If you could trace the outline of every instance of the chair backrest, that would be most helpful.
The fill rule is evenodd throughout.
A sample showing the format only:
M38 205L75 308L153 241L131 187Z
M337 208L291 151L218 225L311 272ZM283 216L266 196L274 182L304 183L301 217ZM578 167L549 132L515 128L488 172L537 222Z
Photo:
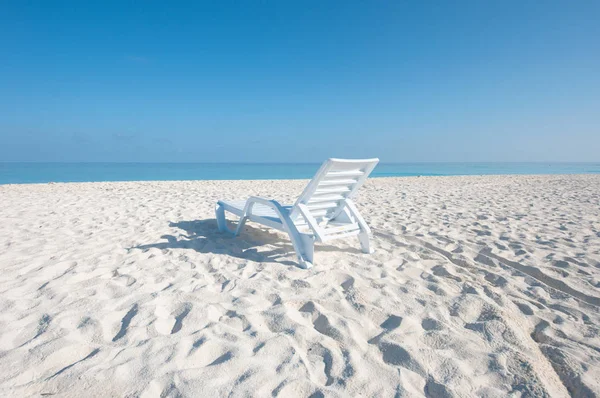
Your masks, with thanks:
M372 159L339 159L331 158L324 162L318 171L299 197L294 206L295 207L299 204L305 204L312 216L319 222L333 218L343 209L345 199L352 199L380 160L376 158Z

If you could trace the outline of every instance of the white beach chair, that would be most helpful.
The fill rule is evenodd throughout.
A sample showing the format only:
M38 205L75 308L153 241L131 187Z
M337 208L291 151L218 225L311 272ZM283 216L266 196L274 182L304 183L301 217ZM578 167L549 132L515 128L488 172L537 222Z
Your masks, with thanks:
M216 206L216 218L220 232L231 231L237 236L241 232L246 221L250 220L287 233L298 256L300 265L304 268L311 268L313 264L314 250L314 241L325 242L340 238L357 235L363 252L372 253L369 242L370 229L354 205L352 199L380 160L376 158L361 160L330 159L325 161L293 206L283 206L276 201L258 197L251 197L247 200L219 201ZM241 217L235 231L229 230L226 223L225 210Z

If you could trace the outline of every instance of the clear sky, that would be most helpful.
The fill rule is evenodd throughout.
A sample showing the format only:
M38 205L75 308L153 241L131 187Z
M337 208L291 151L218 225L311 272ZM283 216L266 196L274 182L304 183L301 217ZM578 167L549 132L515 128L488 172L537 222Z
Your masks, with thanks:
M152 2L148 1L4 1L0 2L0 161L123 161L166 162L171 161L318 162L327 157L378 157L387 162L444 161L600 161L600 1L279 1Z

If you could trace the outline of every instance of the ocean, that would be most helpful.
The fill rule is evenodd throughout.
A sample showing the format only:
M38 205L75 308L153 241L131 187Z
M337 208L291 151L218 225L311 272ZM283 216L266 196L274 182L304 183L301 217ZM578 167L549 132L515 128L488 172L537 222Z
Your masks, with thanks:
M163 180L237 180L260 179L302 179L311 178L321 164L267 163L253 163L249 164L239 163L42 163L0 162L0 184L64 182L134 181ZM525 174L600 174L600 163L543 163L379 163L371 177L478 175Z

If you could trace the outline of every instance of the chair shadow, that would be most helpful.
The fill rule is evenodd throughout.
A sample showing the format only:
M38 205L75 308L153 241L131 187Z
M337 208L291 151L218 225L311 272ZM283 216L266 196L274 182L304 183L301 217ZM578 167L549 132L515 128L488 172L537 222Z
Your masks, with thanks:
M165 241L134 246L129 249L145 250L155 248L160 250L169 249L187 249L202 253L222 254L256 262L275 262L281 264L299 267L299 263L289 260L290 254L295 257L295 252L293 246L287 237L268 230L256 228L250 225L246 224L241 234L236 237L229 233L219 232L216 219L201 220L170 222L169 227L181 229L184 233L178 236L170 235L161 236ZM325 245L319 245L316 249L320 251L343 251L336 247ZM269 245L276 247L273 250L259 251L258 247ZM360 253L359 249L349 249L343 250L347 252ZM230 230L236 227L234 223L227 221Z

